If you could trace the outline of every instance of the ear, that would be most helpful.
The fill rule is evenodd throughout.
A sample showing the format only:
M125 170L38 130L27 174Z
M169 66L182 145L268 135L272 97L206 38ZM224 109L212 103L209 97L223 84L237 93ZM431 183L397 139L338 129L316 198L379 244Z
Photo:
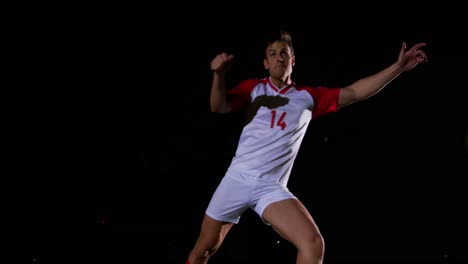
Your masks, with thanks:
M292 66L295 66L295 62L296 64L295 60L295 56L293 56L291 61L292 63L291 62Z
M263 59L264 68L267 70L269 69L269 65L268 64L267 59Z

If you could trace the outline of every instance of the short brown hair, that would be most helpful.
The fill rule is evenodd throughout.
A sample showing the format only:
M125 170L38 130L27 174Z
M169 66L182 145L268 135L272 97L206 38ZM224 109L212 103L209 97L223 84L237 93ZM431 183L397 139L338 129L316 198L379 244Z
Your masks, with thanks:
M279 30L271 32L266 41L266 47L270 46L272 44L277 41L279 41L287 43L287 44L291 50L292 54L294 54L294 50L292 42L292 37L290 33L288 31L284 30Z

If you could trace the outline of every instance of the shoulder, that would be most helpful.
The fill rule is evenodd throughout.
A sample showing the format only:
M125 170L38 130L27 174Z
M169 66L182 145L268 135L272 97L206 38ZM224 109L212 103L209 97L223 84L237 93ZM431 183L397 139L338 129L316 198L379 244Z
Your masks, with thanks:
M330 87L322 86L314 86L300 85L296 85L296 89L299 91L305 91L307 92L314 97L320 97L326 95L331 95L331 94L335 95L339 92L339 88Z
M260 84L266 84L267 80L268 79L262 78L250 78L242 81L233 89L238 90L242 90L247 92L251 92L254 88Z
M265 78L249 78L244 80L239 83L239 86L255 86L260 83L266 83L267 81L267 79Z

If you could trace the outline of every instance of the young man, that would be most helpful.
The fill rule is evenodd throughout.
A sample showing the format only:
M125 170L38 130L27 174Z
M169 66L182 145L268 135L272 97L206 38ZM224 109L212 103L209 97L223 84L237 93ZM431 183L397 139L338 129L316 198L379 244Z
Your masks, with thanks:
M397 61L381 71L341 88L312 87L298 85L292 81L291 76L295 62L294 51L290 34L281 30L267 42L263 63L265 68L269 73L269 77L262 79L246 79L233 89L225 89L225 75L235 58L231 54L221 53L212 60L211 65L213 76L210 98L211 110L217 113L224 113L232 111L246 110L246 122L241 134L236 152L226 173L212 197L203 220L199 236L187 259L187 264L196 264L207 263L208 259L218 250L231 227L238 222L242 214L249 208L255 211L267 225L271 226L279 235L293 244L298 250L296 264L318 264L323 262L324 254L324 240L311 215L301 202L288 190L287 184L293 164L310 120L318 116L335 111L342 107L367 98L378 92L400 74L427 60L425 52L421 50L425 43L419 43L407 50L406 42L402 44Z

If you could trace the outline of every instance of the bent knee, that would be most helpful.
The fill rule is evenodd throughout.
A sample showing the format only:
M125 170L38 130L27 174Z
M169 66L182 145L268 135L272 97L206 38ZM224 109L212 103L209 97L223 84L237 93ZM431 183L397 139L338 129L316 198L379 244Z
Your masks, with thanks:
M299 250L309 255L320 256L324 254L325 245L324 238L319 234L315 234L313 235L312 235L308 238L304 240L303 241L299 246L298 244L298 250Z
M196 248L192 251L192 255L197 259L202 259L207 258L214 254L214 253L216 250L216 248Z
M219 244L221 243L214 243L216 244L204 245L198 245L192 250L191 255L196 259L206 259L210 257L219 249Z

